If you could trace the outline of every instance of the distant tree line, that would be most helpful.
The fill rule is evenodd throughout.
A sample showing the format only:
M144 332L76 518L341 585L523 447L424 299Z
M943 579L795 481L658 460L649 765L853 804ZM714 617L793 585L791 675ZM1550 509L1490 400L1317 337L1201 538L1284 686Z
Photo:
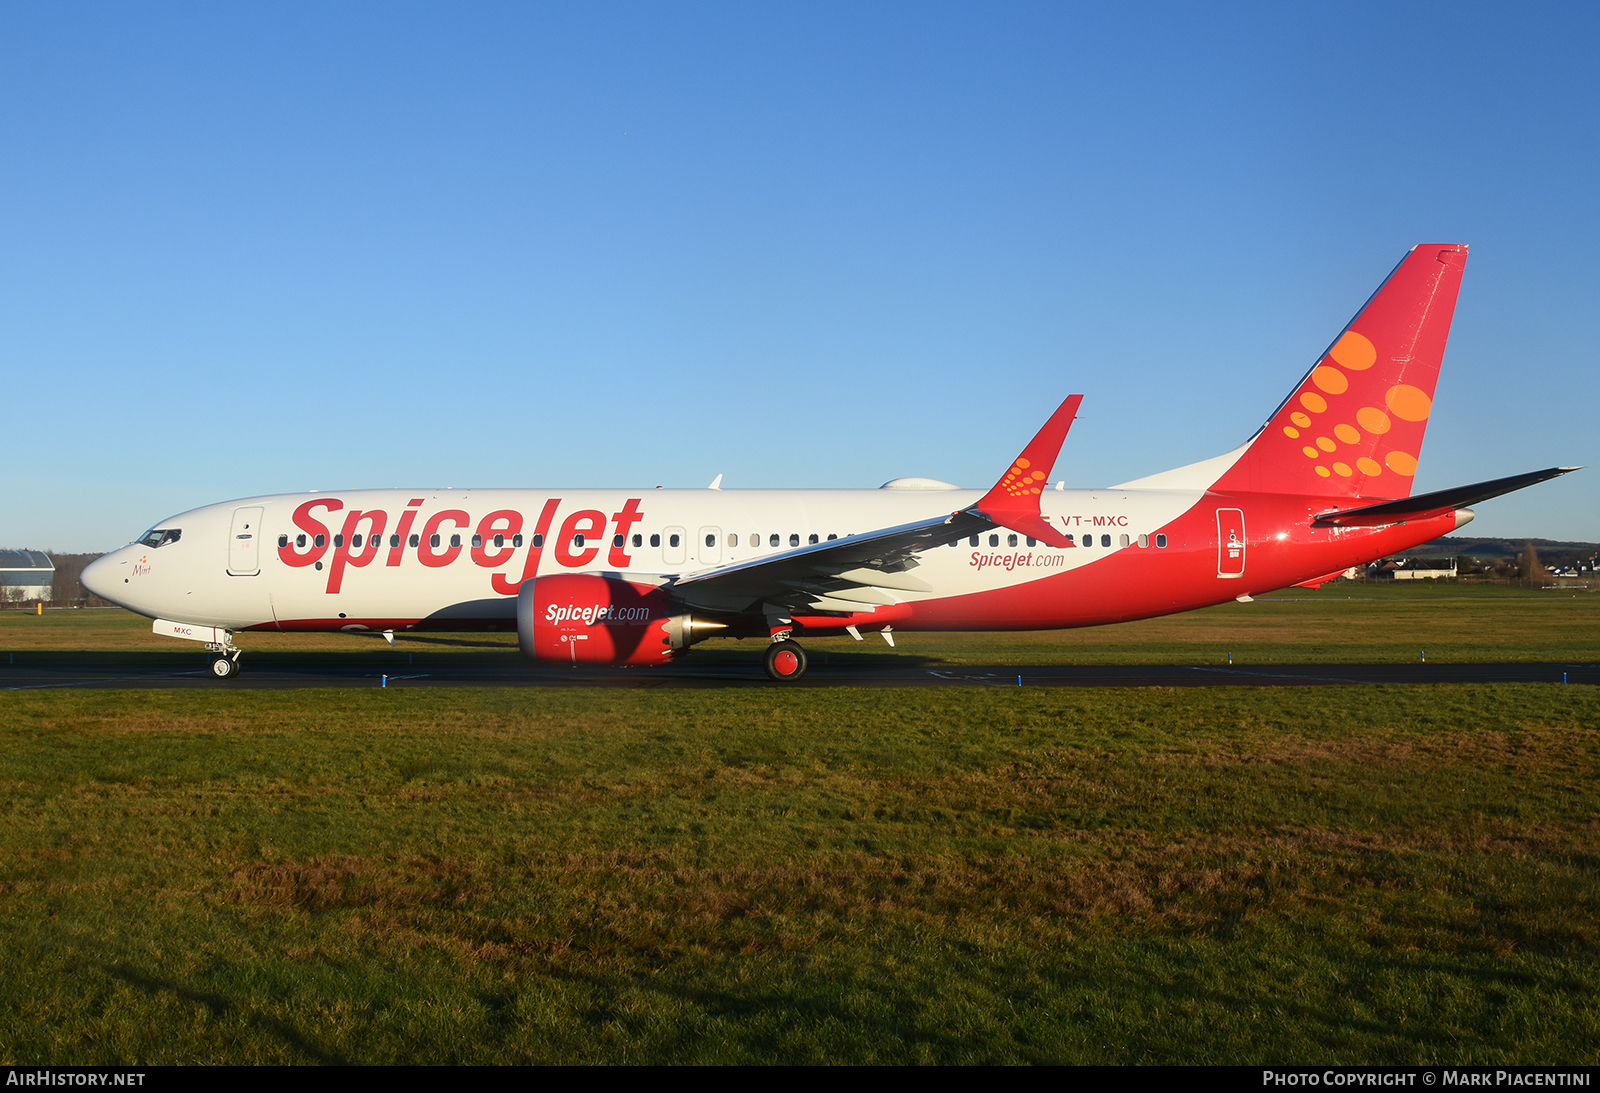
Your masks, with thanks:
M90 563L103 555L99 553L75 554L50 553L50 558L55 567L51 601L54 606L73 606L92 607L111 606L108 602L87 592L81 584L80 577L83 569Z

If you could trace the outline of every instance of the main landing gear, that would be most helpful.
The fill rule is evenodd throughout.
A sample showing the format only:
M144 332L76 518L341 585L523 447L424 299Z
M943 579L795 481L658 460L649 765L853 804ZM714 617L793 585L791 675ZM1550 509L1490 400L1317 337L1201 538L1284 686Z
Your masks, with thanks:
M766 651L764 665L767 676L776 682L794 682L803 677L807 669L807 657L801 645L791 639L785 638L771 643Z

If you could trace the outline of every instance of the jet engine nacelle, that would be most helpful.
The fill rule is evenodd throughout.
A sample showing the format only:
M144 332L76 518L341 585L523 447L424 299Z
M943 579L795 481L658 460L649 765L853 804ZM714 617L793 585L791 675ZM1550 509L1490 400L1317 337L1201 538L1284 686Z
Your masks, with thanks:
M533 578L522 583L518 596L518 642L524 654L534 659L559 662L641 665L665 663L688 648L691 630L688 614L674 613L659 588L615 578L591 575L565 574Z

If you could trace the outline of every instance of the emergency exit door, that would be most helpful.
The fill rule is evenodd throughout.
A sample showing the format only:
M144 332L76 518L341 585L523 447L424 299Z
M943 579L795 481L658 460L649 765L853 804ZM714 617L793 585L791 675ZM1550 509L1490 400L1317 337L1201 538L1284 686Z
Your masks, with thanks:
M721 532L719 527L700 527L697 539L697 559L700 565L721 565L722 555Z
M1243 511L1236 508L1217 509L1218 547L1218 574L1220 578L1239 578L1244 575L1246 563L1246 537Z
M260 573L259 555L260 525L263 512L263 507L244 507L235 510L231 524L227 573L236 576L254 576Z

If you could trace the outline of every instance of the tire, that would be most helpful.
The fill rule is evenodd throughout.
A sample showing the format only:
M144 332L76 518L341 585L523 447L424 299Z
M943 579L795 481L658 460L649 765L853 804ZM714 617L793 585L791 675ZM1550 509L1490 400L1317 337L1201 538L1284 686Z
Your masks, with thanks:
M211 663L211 670L214 676L220 679L230 679L238 675L239 669L236 661L225 656L218 658Z
M784 640L770 645L766 651L764 665L767 676L777 682L796 682L805 675L807 668L807 658L804 650L798 643L791 640Z

